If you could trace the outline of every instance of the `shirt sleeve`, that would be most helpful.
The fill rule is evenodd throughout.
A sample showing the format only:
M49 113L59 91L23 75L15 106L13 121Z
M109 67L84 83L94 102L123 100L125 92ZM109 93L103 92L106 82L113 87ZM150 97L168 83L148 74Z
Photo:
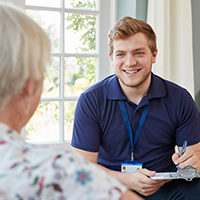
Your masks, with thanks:
M99 150L101 136L100 121L99 123L98 109L100 109L97 100L97 99L99 99L94 97L95 94L91 95L83 93L80 97L77 103L74 120L73 135L71 144L73 147L88 151L94 152L98 152Z
M176 131L176 137L177 145L182 147L184 140L187 140L189 146L197 143L200 142L200 117L199 112L197 108L193 99L189 93L185 90L185 91L180 101L180 102L177 113L177 117L179 120L179 122Z

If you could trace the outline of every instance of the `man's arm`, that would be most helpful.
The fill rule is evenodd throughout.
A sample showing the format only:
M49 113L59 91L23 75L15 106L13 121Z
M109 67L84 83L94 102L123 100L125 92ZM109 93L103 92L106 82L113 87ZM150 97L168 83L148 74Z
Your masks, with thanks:
M157 180L153 180L148 177L150 177L154 176L156 172L154 171L150 171L146 169L142 169L132 173L124 173L112 170L110 170L100 165L97 166L99 166L105 170L111 175L113 176L122 183L127 186L130 190L134 190L141 194L145 196L148 196L154 193L165 183L169 181L170 180L161 180L163 181ZM74 148L75 151L83 155L87 160L96 164L97 164L98 152L90 152Z
M194 145L188 146L186 147L186 151L180 158L180 153L178 153L173 154L172 158L173 162L177 165L179 165L180 168L184 168L186 166L190 165L195 168L198 170L196 171L200 171L200 142ZM180 152L181 152L182 147L178 147Z
M83 155L87 160L96 164L97 164L98 152L91 152L82 150L77 148L73 148L75 151Z
M122 195L123 196L119 199L122 200L132 200L130 199L135 200L143 200L143 198L142 198L138 195L137 194L132 192L128 190Z

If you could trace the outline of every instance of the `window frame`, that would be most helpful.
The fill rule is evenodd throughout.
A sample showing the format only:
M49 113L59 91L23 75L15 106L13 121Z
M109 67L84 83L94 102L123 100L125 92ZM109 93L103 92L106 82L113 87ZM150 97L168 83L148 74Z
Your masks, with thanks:
M64 59L67 57L96 57L95 81L96 82L100 81L107 76L114 73L108 52L108 48L107 35L110 28L114 24L117 19L117 0L97 0L97 7L96 11L86 11L81 9L79 10L64 8L59 8L43 7L31 6L25 5L25 0L3 0L6 2L12 3L18 6L24 10L29 9L35 9L40 10L44 9L48 11L60 11L61 15L61 22L60 26L61 36L60 41L64 36L64 15L65 11L81 14L93 14L97 15L97 20L96 25L97 29L96 36L96 53L85 54L83 53L64 53L64 40L60 42L61 46L60 49L60 53L52 53L52 57L60 57L60 62L61 68L59 73L60 77L60 93L59 97L42 97L41 102L49 101L48 102L54 101L59 102L59 142L40 142L43 144L50 144L67 143L71 142L68 140L64 140L64 103L68 101L77 101L79 97L77 96L72 96L66 97L64 93ZM25 140L25 126L21 131L21 135Z

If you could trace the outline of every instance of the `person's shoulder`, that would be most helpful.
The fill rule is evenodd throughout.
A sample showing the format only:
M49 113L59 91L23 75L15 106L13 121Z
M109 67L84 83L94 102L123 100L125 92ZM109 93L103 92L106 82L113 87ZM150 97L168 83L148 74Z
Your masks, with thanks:
M185 88L183 88L179 85L171 81L161 77L162 76L155 75L154 73L153 77L154 75L154 79L157 79L155 80L160 81L164 83L166 87L171 87L177 89L175 88L180 89L181 89L181 90Z
M83 94L85 94L96 91L100 91L106 89L107 85L108 83L109 85L109 83L115 76L116 75L111 75L98 82L93 85L84 91Z
M185 88L176 83L173 82L160 77L161 76L154 75L154 79L155 78L158 80L157 83L162 82L165 88L166 92L166 98L169 99L174 102L175 100L175 102L179 102L184 100L186 102L190 101L191 103L195 101L194 100L192 96L189 91Z
M183 87L176 83L169 80L163 78L157 75L154 75L154 78L162 82L165 86L165 87L169 93L170 91L175 92L173 91L184 93L188 93L188 90L187 92L186 88Z
M93 199L103 191L103 199L107 199L112 196L112 199L119 199L122 193L125 193L126 187L110 176L103 170L94 164L87 161L82 155L75 153L64 147L60 147L54 148L50 146L33 145L24 143L26 144L16 145L10 147L13 149L12 154L9 150L9 158L16 158L7 162L11 167L7 167L7 169L3 171L4 175L0 177L0 186L6 186L5 191L9 191L9 195L18 194L25 199L28 196L35 196L37 189L34 185L39 183L39 181L44 182L48 187L41 191L41 195L46 199L48 199L50 193L53 199L57 199L61 196L65 197L69 196L76 199L81 199L81 196L85 195L89 189L91 193L91 199ZM12 180L10 184L8 184L8 180ZM20 188L24 188L24 190L20 190ZM20 176L20 182L18 181ZM113 188L117 188L114 191Z
M57 183L58 187L63 188L63 194L73 197L78 190L79 195L78 199L87 192L89 187L95 200L96 195L100 194L101 190L105 192L104 196L106 200L107 199L111 190L115 188L119 189L115 191L116 195L122 196L118 192L124 193L126 191L126 187L124 186L112 177L108 175L106 171L101 169L94 164L88 161L80 154L67 149L63 147L57 148L56 149L49 147L50 153L52 155L45 155L47 152L43 153L46 159L46 164L42 167L40 167L40 171L43 176L48 177L48 180L53 183ZM67 188L71 188L71 190L67 190ZM98 186L100 182L101 187Z
M82 93L81 94L79 98L79 102L83 100L84 101L88 101L88 99L91 103L91 101L95 101L96 103L96 100L103 101L105 100L109 92L109 88L112 87L113 81L114 79L115 81L116 77L115 75L111 75L100 81L96 83L87 89Z

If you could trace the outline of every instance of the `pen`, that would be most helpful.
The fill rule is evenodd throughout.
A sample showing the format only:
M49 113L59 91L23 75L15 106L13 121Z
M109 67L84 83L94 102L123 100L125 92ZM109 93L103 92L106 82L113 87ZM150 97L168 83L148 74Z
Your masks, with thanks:
M180 157L181 156L185 153L187 144L187 141L185 140L182 147L181 153ZM181 169L179 168L181 167L177 166L177 170Z

